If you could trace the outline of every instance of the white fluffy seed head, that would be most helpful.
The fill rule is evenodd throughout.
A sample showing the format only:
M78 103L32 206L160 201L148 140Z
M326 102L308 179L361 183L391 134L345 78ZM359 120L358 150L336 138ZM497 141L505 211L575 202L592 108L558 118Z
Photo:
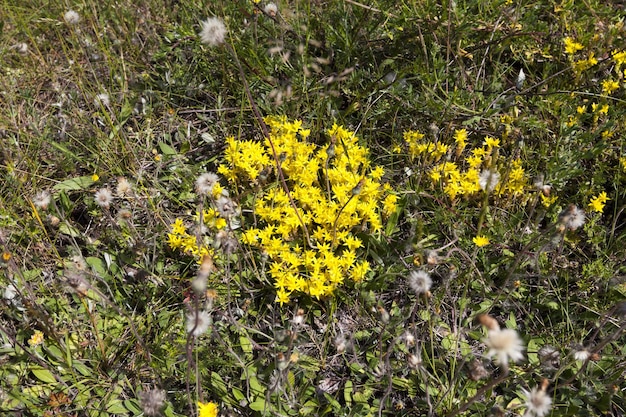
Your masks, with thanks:
M420 294L427 293L430 289L432 284L432 280L429 274L422 270L417 271L411 271L408 278L409 285L414 292L419 295Z
M482 190L489 192L491 192L495 189L498 184L500 180L500 175L497 171L489 170L484 170L480 173L479 180L479 184Z
M490 349L486 355L490 357L495 357L495 361L499 366L508 367L509 361L516 362L524 358L523 352L524 348L522 341L517 332L513 329L496 329L494 330L489 330L488 335L484 342Z
M531 417L529 416L542 417L548 415L551 409L552 400L546 392L545 388L534 387L531 391L522 390L524 398L526 399L525 404L527 410L524 416Z
M267 3L265 7L264 8L264 12L272 17L274 17L276 16L278 12L278 8L276 4L274 3Z
M108 209L110 206L113 200L113 195L110 189L106 188L102 188L95 193L95 200L98 205L99 206L103 208Z
M191 333L196 337L201 335L207 331L211 323L211 316L207 311L201 310L201 311L189 313L187 317L186 327L187 333Z
M223 22L219 18L211 17L206 20L201 22L201 30L199 35L202 42L210 46L217 46L223 43L227 34L227 30Z
M203 195L211 194L215 186L219 182L219 177L215 173L210 172L204 173L199 176L196 180L195 187L198 194Z
M42 210L46 210L51 202L51 196L49 192L47 191L41 191L37 193L33 199L33 204L38 208Z
M67 24L72 25L74 25L80 22L80 16L76 11L72 10L68 10L64 15L64 20Z

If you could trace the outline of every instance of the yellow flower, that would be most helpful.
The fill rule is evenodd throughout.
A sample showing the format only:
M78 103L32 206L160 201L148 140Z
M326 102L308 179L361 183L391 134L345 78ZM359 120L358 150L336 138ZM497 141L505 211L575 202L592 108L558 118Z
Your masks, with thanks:
M168 239L168 245L173 249L177 249L182 247L183 245L183 239L181 236L171 233L167 233Z
M573 54L580 50L584 49L583 45L579 43L574 41L571 37L565 37L563 41L565 45L565 52L568 54Z
M459 130L455 130L455 134L454 134L456 145L457 143L457 151L458 153L462 152L466 145L467 139L467 130L465 129L461 129Z
M279 288L276 293L276 296L275 301L281 304L282 305L286 303L289 303L290 299L290 297L289 299L290 293L283 288Z
M558 197L557 195L546 196L545 194L541 193L540 196L542 205L547 208L549 207L557 201Z
M606 80L602 81L602 89L603 93L609 95L619 88L619 82L612 80Z
M488 149L497 148L500 146L500 140L489 136L488 136L484 138L484 145L488 147Z
M477 236L472 239L474 244L479 247L482 247L488 245L490 242L489 238L483 235L478 235L480 236Z
M216 404L212 402L206 403L198 402L197 404L199 408L199 417L217 417L218 413L218 409L217 404Z
M178 235L182 235L186 234L186 228L184 224L182 219L178 218L177 218L173 224L171 225L172 229L172 233Z
M589 206L592 211L598 212L602 213L604 209L606 202L611 199L609 199L606 194L606 192L601 192L598 196L594 197L590 200Z
M34 332L34 333L28 341L29 345L32 347L38 346L38 345L42 344L44 340L44 336L42 332L38 330Z
M97 182L99 180L99 176L98 175L94 173L91 178L93 182Z
M616 50L612 52L612 54L613 58L618 65L618 66L622 65L626 65L626 50L618 52L617 50Z

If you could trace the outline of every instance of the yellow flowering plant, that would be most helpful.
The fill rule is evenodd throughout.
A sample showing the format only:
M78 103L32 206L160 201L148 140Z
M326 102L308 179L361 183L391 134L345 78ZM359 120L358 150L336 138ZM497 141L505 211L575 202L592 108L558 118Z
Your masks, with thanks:
M456 145L455 156L447 160L443 157L449 152L449 146L441 141L435 142L424 140L425 135L417 131L406 131L403 136L409 155L412 159L421 158L433 188L441 190L452 200L462 197L470 197L478 194L481 190L481 172L503 165L500 169L496 170L498 176L502 176L503 180L494 185L496 195L503 196L523 197L525 192L528 188L528 177L519 158L499 163L498 158L498 151L500 147L500 139L486 136L481 146L466 150L468 133L464 128L454 132L454 140Z
M306 294L318 299L329 295L348 278L357 282L363 280L370 268L367 260L359 260L357 251L364 246L359 233L377 233L381 231L383 218L395 212L397 198L388 186L382 185L383 168L371 164L368 158L368 149L360 145L356 134L336 124L327 131L329 142L321 146L308 142L310 130L303 127L301 121L289 121L285 116L272 116L264 119L270 130L269 137L263 143L229 138L225 154L225 163L217 170L234 185L242 189L254 187L258 190L251 205L256 221L241 233L242 242L263 251L271 261L269 272L276 289L276 301L282 304L287 303L297 294Z

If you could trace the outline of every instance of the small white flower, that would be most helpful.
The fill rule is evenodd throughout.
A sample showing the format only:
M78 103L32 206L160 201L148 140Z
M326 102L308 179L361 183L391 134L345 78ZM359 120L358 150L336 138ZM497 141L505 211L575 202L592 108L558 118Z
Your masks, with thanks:
M94 104L97 106L101 106L108 107L110 104L110 99L108 94L104 93L99 93L94 99Z
M195 185L196 190L198 194L203 195L212 194L214 187L219 181L219 177L215 173L210 172L204 173L199 176L196 180Z
M67 24L72 25L79 23L80 19L80 15L76 12L73 10L68 10L64 15L64 19Z
M275 17L276 16L278 12L278 8L276 4L274 3L267 3L265 7L264 8L264 12L269 15L273 17Z
M51 201L51 196L49 192L45 191L41 191L37 193L33 199L33 204L38 208L42 210L46 210L48 207Z
M430 289L432 284L432 280L427 272L421 270L419 271L411 271L408 278L409 285L413 291L417 294L427 293Z
M479 180L479 184L482 190L484 190L488 192L492 192L498 184L500 180L500 174L496 171L488 170L484 170L480 173Z
M113 200L113 195L110 189L106 188L102 188L95 193L95 200L98 205L99 206L103 208L108 209Z
M197 312L197 314L193 312L187 315L186 328L187 332L192 334L197 337L201 335L207 331L211 323L211 315L206 311L202 310Z
M524 396L526 400L525 405L527 409L526 414L525 412L524 417L532 417L530 416L542 417L548 414L550 411L552 403L552 399L548 396L544 388L535 387L530 391L522 390Z
M199 35L202 42L211 46L217 46L223 43L227 34L227 30L223 22L219 18L211 17L206 20L201 22L201 31Z
M510 360L511 361L516 362L524 358L523 352L524 346L517 332L513 329L494 329L488 331L488 335L484 342L490 349L486 355L490 357L495 357L495 361L499 366L507 367Z

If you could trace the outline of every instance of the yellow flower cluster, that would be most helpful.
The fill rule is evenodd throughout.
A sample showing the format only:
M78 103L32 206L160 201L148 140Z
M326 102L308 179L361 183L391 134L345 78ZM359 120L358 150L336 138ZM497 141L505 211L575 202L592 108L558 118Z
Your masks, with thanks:
M172 232L167 234L167 244L174 250L180 250L185 253L194 257L200 261L204 255L213 255L213 251L210 248L209 242L199 241L196 236L188 233L187 228L182 219L177 218L174 223L170 225ZM222 230L228 225L225 219L220 217L216 210L211 208L203 210L202 216L202 224L212 230ZM196 212L195 221L200 225L200 214Z
M294 294L304 293L316 298L330 295L348 277L355 281L361 281L369 270L369 263L365 260L357 261L357 250L364 244L354 233L358 231L377 232L382 228L382 217L395 212L397 198L388 187L380 182L384 172L383 168L371 166L368 157L368 150L360 145L355 134L335 124L328 132L330 143L320 146L306 142L311 130L303 129L301 121L288 121L286 117L271 116L264 119L270 129L270 139L266 139L264 145L250 141L228 140L225 156L226 163L217 170L232 182L244 185L246 181L252 184L259 184L258 177L261 172L268 183L257 197L253 208L259 227L247 229L242 235L242 242L263 250L272 261L269 271L277 291L276 302L287 303Z
M608 199L606 192L601 192L600 194L594 197L590 200L589 207L592 211L602 213L604 209L606 202L611 199L609 197Z
M43 343L44 339L44 335L41 331L37 330L36 330L28 341L28 342L31 347L35 347Z
M435 187L442 187L443 191L453 200L460 196L471 196L481 191L480 181L481 171L494 168L497 158L497 150L500 146L500 140L489 136L485 137L482 146L469 150L463 159L458 162L445 161L438 163L447 152L449 146L440 142L436 143L430 142L420 142L424 135L416 131L409 131L404 133L404 139L411 157L422 156L427 164L437 163L430 168L428 175ZM507 172L502 173L505 181L497 183L495 190L496 195L511 195L516 196L523 193L528 183L528 179L519 159L507 162ZM454 136L456 147L456 156L460 159L467 144L467 130L455 130ZM459 167L459 163L467 167L464 169Z
M563 40L565 48L565 52L570 55L574 54L578 51L584 49L584 46L570 37L567 37L563 39Z

